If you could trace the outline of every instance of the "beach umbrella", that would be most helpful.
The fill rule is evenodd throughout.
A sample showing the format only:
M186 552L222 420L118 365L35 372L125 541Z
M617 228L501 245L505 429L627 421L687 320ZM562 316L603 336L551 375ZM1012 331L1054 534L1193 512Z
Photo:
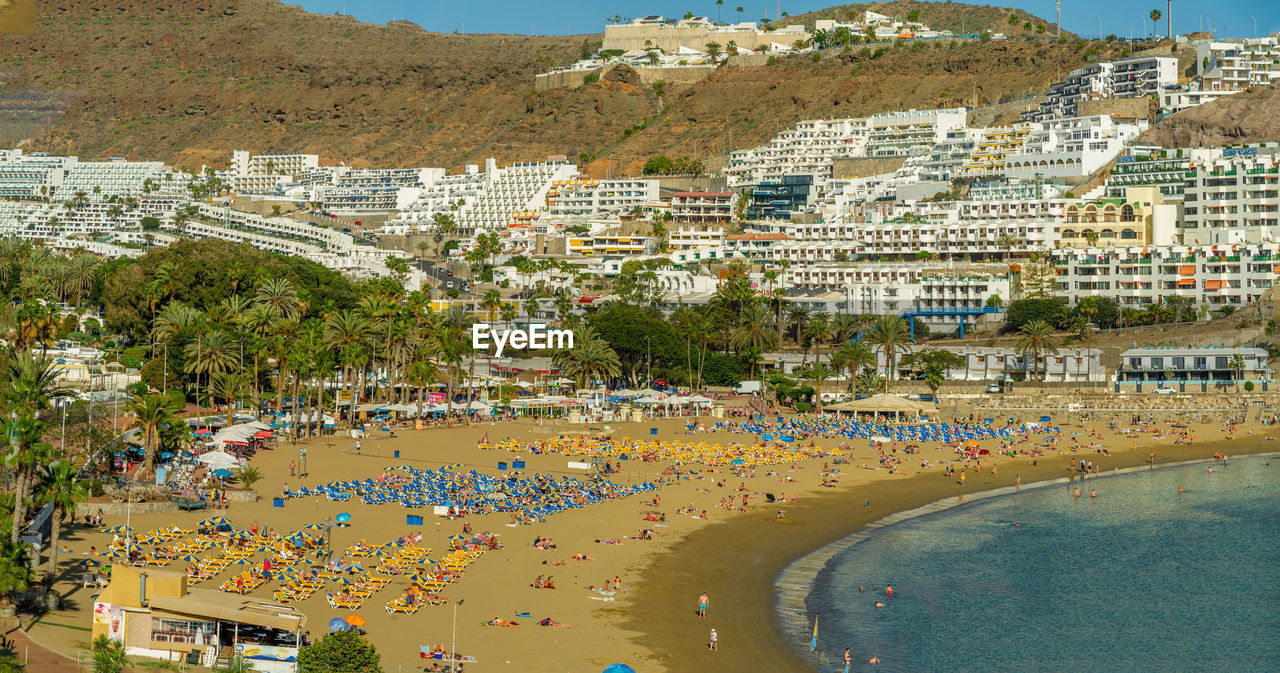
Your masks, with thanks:
M307 530L322 530L324 527L324 525L317 523L310 523L303 527Z
M344 512L336 515L334 520L340 523L345 523L351 521L351 514Z
M94 567L100 565L98 561L93 559L81 559L81 565L85 567Z
M965 442L964 441L963 446L970 447L975 447L979 446L979 442L976 440L969 440Z
M355 581L348 577L336 577L335 581L343 585L351 585Z
M104 530L104 533L110 534L121 535L121 534L125 535L129 534L132 530L130 526L124 525L119 525L114 527Z
M331 632L339 632L349 630L352 626L341 618L334 618L329 621L328 625Z
M196 430L192 433L196 435L207 436L213 434L211 430L204 428Z
M254 536L250 531L246 530L241 530L236 532L231 535L231 539L250 539L254 537Z
M159 455L162 460L169 459L173 458L175 454L171 452L164 452Z
M602 673L636 673L633 668L625 664L619 663L612 664L602 671Z
M352 626L357 627L367 624L367 620L359 615L350 615L344 618L345 621Z

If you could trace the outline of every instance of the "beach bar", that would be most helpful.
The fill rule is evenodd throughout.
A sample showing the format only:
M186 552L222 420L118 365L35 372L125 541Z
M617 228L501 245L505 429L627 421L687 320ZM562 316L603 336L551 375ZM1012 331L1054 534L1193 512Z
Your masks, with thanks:
M904 417L919 420L921 416L931 415L936 416L937 412L936 408L928 404L907 399L887 394L881 394L866 398L823 407L824 412L863 414L871 415L876 418L882 416L891 417L896 421Z
M113 570L111 582L94 600L92 634L94 638L102 635L124 644L128 655L162 659L175 663L183 661L208 667L228 661L237 654L252 662L256 670L271 673L295 673L299 640L306 623L306 616L295 609L232 593L188 588L185 574L175 572L117 565Z

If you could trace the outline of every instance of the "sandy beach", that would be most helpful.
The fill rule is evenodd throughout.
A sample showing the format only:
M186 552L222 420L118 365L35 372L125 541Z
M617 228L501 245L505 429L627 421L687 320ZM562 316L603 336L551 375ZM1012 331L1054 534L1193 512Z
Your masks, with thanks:
M443 593L463 605L426 606L415 615L388 615L382 605L402 594L408 580L396 578L358 610L387 671L422 670L419 645L451 644L456 609L456 651L479 660L468 671L597 671L616 661L644 671L702 670L802 670L806 664L783 642L776 625L774 578L792 561L886 515L954 495L1066 476L1070 465L1086 457L1101 469L1096 488L1104 495L1107 470L1145 463L1153 451L1157 462L1210 458L1216 450L1236 454L1277 449L1265 436L1277 428L1243 424L1228 443L1221 425L1191 422L1195 444L1175 444L1176 436L1120 435L1107 428L1108 415L1097 412L1095 420L1068 429L1085 445L1094 431L1112 456L1085 449L1049 453L1032 466L1030 457L996 455L995 441L983 442L993 453L967 472L964 485L942 472L942 463L955 455L928 445L902 459L898 476L876 467L878 458L865 441L856 443L834 489L821 487L822 458L773 467L780 474L738 478L723 468L683 466L690 473L658 491L661 506L646 506L651 494L612 500L553 515L541 524L510 526L510 515L492 514L451 521L427 515L424 526L406 526L406 511L396 506L330 502L318 497L290 500L280 509L270 502L282 489L378 475L387 467L407 464L422 468L460 462L468 469L495 473L498 461L511 461L512 453L475 448L481 438L545 439L562 430L521 422L399 432L399 438L366 438L357 456L353 440L337 437L308 442L310 476L290 478L288 464L298 456L289 444L259 453L252 462L264 472L257 503L234 503L225 514L239 528L257 525L285 533L343 512L352 514L351 526L334 530L332 545L336 551L363 539L378 545L410 532L420 532L434 559L467 521L475 532L499 533L504 548L485 554ZM35 640L74 657L87 638L93 592L80 588L78 564L91 544L105 549L111 537L77 525L65 541L71 552L62 586L69 610L47 615L29 630ZM650 427L664 440L751 443L753 435L722 433L685 434L684 418L614 426L614 436L650 439ZM311 634L318 638L330 618L351 614L328 606L322 592L296 605L308 615ZM141 531L174 524L190 528L209 512L132 517L131 524ZM627 461L614 482L653 481L668 463ZM569 473L566 455L525 455L528 472ZM747 510L732 513L716 507L727 496L738 500L748 494ZM705 590L711 598L707 619L695 615L697 596ZM589 589L617 578L622 587L610 597ZM556 590L532 588L538 575L555 577ZM558 548L548 551L530 546L536 536L553 539ZM644 521L644 511L665 511L666 525ZM718 629L720 651L706 651L707 633ZM509 628L480 625L494 616L520 624ZM707 520L675 512L682 506L709 513ZM544 617L572 626L568 629L537 626ZM273 582L251 594L268 601ZM653 540L627 539L651 528ZM838 439L816 439L819 446L837 447ZM216 588L229 572L199 587ZM788 501L766 504L764 492ZM107 517L106 526L124 523L123 518ZM570 560L578 552L594 560Z

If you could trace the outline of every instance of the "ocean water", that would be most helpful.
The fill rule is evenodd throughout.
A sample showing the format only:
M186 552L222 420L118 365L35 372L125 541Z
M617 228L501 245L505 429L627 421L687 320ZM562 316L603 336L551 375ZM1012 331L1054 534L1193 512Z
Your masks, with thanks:
M808 623L820 615L820 651L810 655L808 638L797 644L821 671L841 670L843 648L852 648L853 671L929 673L981 672L1280 672L1280 457L1233 458L1227 466L1189 465L1089 479L1077 501L1066 485L1053 485L977 501L871 531L866 539L836 553L818 575L805 602ZM885 586L892 585L895 596L886 599ZM1097 501L1089 499L1090 487L1098 489ZM867 664L874 654L882 663Z

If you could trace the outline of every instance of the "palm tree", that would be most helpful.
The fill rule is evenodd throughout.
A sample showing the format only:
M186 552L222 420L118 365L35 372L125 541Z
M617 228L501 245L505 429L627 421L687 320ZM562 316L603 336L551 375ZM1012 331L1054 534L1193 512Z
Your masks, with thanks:
M433 236L434 241L436 245L436 252L435 257L439 260L441 244L447 236L451 235L456 229L456 223L453 215L443 212L436 212L433 216L433 221L435 225Z
M324 342L337 352L338 361L343 367L344 385L350 389L350 409L347 420L349 428L354 420L354 414L358 399L355 390L355 379L356 367L363 366L368 342L371 332L371 328L367 320L357 312L351 309L343 309L328 316L325 321L323 335Z
M910 332L905 322L900 316L881 316L871 327L867 335L870 342L880 347L885 358L885 389L890 391L896 367L896 357L898 352L907 353L912 339Z
M170 396L157 394L148 394L133 397L128 404L129 412L135 417L128 429L138 429L145 453L145 461L148 466L154 466L163 428L165 424L175 420L173 416L179 409L179 403Z
M1006 265L1011 259L1012 255L1012 248L1019 243L1018 237L1011 233L1004 233L999 236L997 240L997 245L1005 250L1005 261Z
M808 368L808 377L814 388L814 398L815 410L821 411L822 406L822 399L821 394L823 385L825 381L836 373L833 369L823 362L818 361Z
M831 331L830 315L825 312L815 312L810 317L809 322L805 328L805 335L807 339L805 347L805 358L802 358L802 364L807 355L809 348L815 350L815 361L820 361L822 356L822 344L829 341L831 337Z
M1022 325L1015 347L1018 353L1025 358L1030 356L1033 372L1041 356L1052 355L1058 353L1058 344L1056 339L1053 335L1053 329L1045 320L1035 320ZM1042 382L1047 376L1047 367L1041 368Z
M494 317L494 313L500 309L503 305L499 291L495 289L489 289L484 295L481 301L481 307L486 311L488 321L492 322Z
M454 385L456 380L456 372L461 366L470 344L463 341L463 334L461 326L455 325L445 325L436 334L436 349L439 362L446 367L446 416L451 416L452 410Z
M768 349L777 346L776 334L770 321L770 316L767 308L757 303L749 306L743 311L741 325L732 331L730 335L730 342L734 349L741 353L752 351L763 353ZM755 380L755 362L753 358L749 378Z
M234 423L233 415L235 403L243 399L251 390L250 384L245 374L238 371L225 371L213 375L210 390L210 398L221 399L226 405L226 415L228 427Z
M199 374L206 374L206 398L209 397L208 386L212 386L212 378L214 374L233 370L238 367L240 347L227 330L213 329L199 336L197 341L188 343L184 351L187 361L185 370L196 375L198 388Z
M68 514L74 517L76 503L87 498L88 493L85 483L78 478L78 468L66 460L60 460L49 467L45 472L37 502L41 505L53 504L51 524L50 543L50 557L46 577L52 581L56 580L61 524Z
M284 278L272 278L266 280L258 288L254 298L255 303L267 306L276 314L285 318L297 318L299 313L299 305L297 289L292 282Z
M1154 9L1148 14L1153 23L1153 30L1152 34L1153 38L1156 36L1158 29L1158 23L1163 16L1163 13L1158 9Z
M855 380L856 390L872 395L885 391L887 388L886 381L878 375L874 368L865 368L857 376Z
M28 545L24 543L20 544L15 539L0 545L0 597L5 605L9 605L11 595L15 592L24 591L30 587L32 576L32 572L28 562L27 553ZM13 528L16 532L20 527L14 524Z
M801 306L790 306L787 311L787 323L794 328L794 343L799 347L804 328L809 318L810 310Z
M28 502L34 479L52 451L52 446L40 441L45 428L44 424L28 411L21 411L15 420L9 422L8 430L10 449L5 461L11 464L16 480L10 540L16 544L20 533L25 527Z
M849 391L853 392L854 380L860 370L868 367L874 370L876 366L875 354L866 341L858 340L842 345L834 351L831 358L832 365L837 373L847 370L849 374Z
M1239 392L1241 375L1246 365L1243 355L1239 354L1235 354L1229 359L1228 366L1233 372L1233 378L1235 385L1236 392Z

